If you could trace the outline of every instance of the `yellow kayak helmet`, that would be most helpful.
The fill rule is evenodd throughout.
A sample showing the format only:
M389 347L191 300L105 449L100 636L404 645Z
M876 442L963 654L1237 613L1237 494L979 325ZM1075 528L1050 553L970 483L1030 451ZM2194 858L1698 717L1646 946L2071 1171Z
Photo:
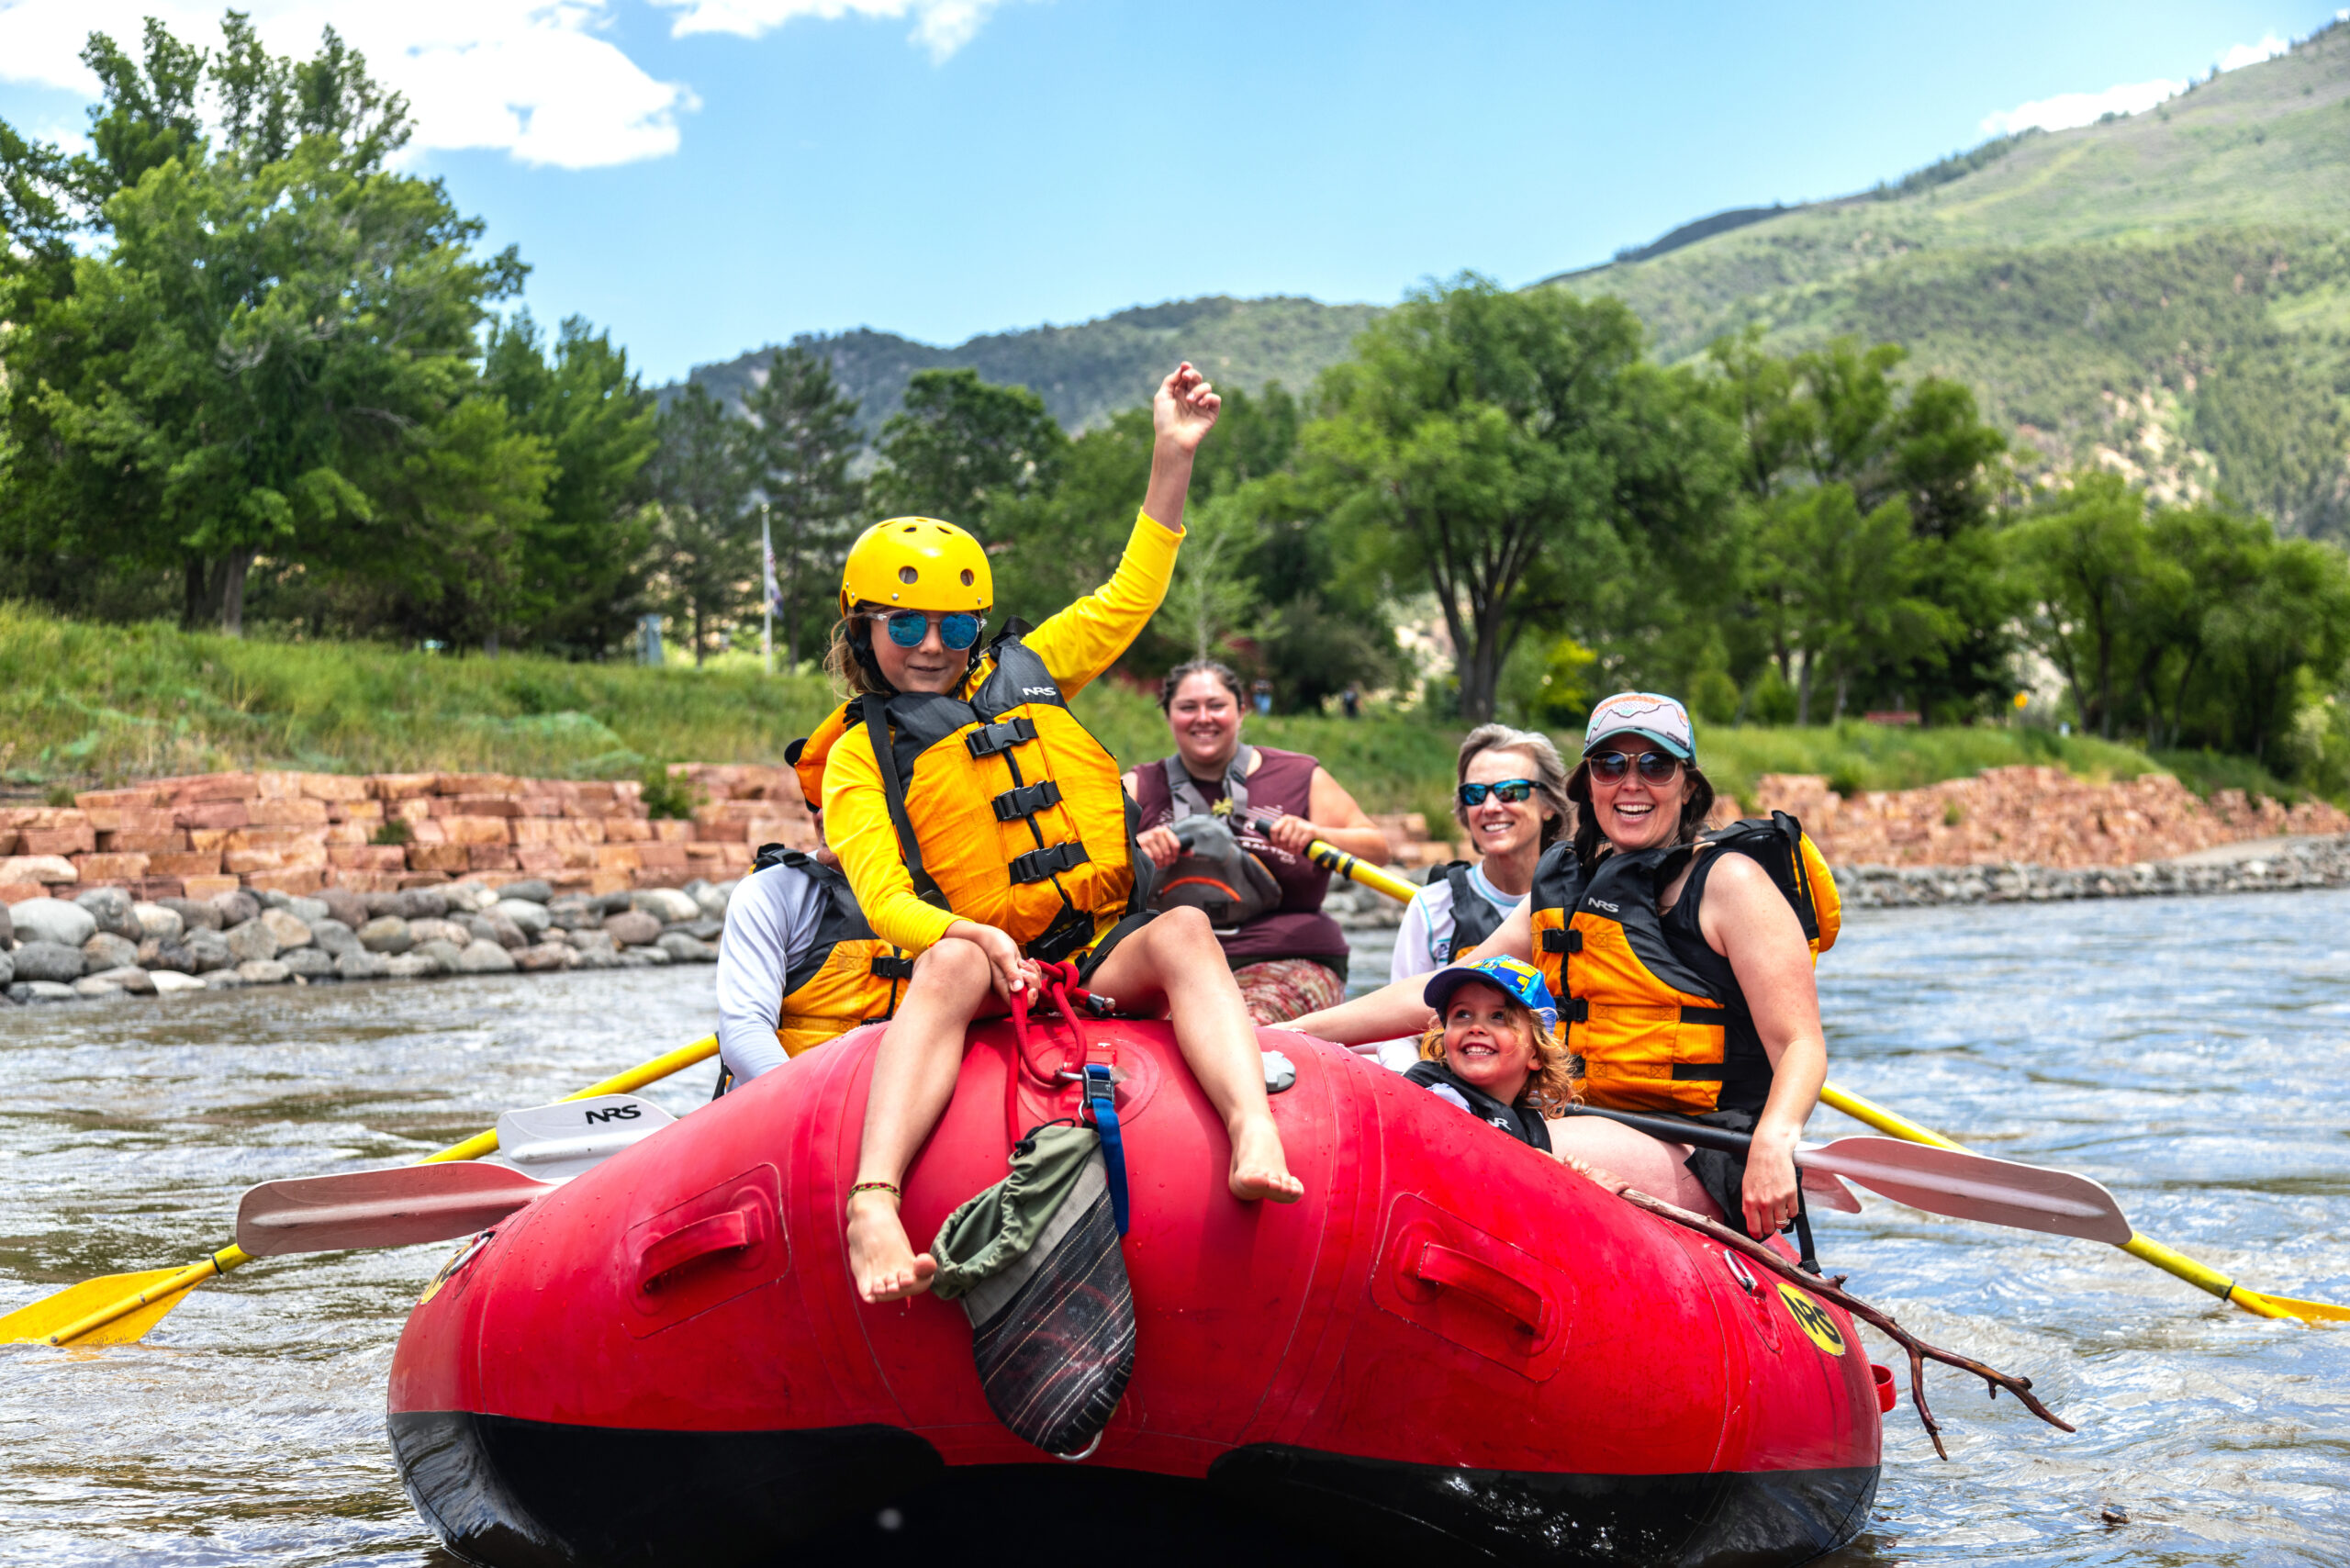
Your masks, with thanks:
M899 608L935 611L986 611L992 604L992 576L984 549L970 533L952 523L930 518L907 516L886 520L867 530L851 547L845 562L840 600L841 613L845 616L856 603L865 601Z

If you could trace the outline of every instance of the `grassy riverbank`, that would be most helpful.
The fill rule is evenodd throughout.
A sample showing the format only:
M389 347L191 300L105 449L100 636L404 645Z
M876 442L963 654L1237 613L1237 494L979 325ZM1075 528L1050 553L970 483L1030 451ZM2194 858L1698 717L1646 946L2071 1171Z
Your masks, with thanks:
M352 644L287 644L187 633L167 625L105 626L62 621L21 605L0 604L0 776L17 789L103 784L148 776L274 764L327 771L487 770L548 777L634 777L655 761L774 761L833 701L822 680L806 676L763 678L746 659L703 670L424 654ZM2054 764L2088 778L2121 778L2164 767L2198 790L2233 785L2289 799L2293 794L2243 758L2148 755L2130 747L2030 729L1891 730L1851 722L1836 727L1707 729L1701 743L1709 776L1750 802L1762 772L1822 773L1841 790L1909 788L2013 763ZM1249 734L1262 743L1314 752L1371 809L1445 813L1453 751L1464 726L1416 714L1372 712L1358 722L1311 716L1251 721ZM1167 734L1152 701L1133 690L1105 684L1079 700L1081 715L1123 760L1162 755Z

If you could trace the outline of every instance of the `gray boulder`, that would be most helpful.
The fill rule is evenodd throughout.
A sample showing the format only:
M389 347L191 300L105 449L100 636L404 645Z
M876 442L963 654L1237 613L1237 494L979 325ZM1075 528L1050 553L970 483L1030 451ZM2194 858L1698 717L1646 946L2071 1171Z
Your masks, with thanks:
M151 995L156 993L157 988L150 973L143 969L134 966L122 966L94 972L76 982L76 990L85 994L93 994L93 988L104 987L132 994Z
M50 981L30 981L19 980L9 987L8 995L19 1004L74 1001L77 993L71 984Z
M642 910L634 910L609 917L604 923L604 929L617 944L628 947L643 946L657 940L661 932L661 922L654 915Z
M419 943L408 956L429 958L437 967L437 973L457 973L459 958L465 946L472 945L470 939L460 933L461 941L453 941L444 937L437 937Z
M229 952L239 964L274 959L280 948L276 935L262 919L257 916L229 928L223 934Z
M514 968L524 972L547 972L571 968L575 960L575 950L566 946L549 943L525 947L512 954Z
M0 951L0 991L5 991L15 980L14 960L10 954L5 951Z
M289 910L294 901L292 895L277 890L252 890L252 894L259 902L263 910Z
M5 952L13 946L15 938L13 921L8 906L4 902L0 902L0 952Z
M263 906L251 891L241 890L217 895L211 902L219 913L222 929L227 929L258 918Z
M654 914L664 925L697 918L702 913L694 900L677 889L653 888L637 890L631 895L635 909Z
M263 985L285 983L291 977L291 971L286 964L272 959L253 959L241 962L235 970L248 984Z
M158 905L180 916L184 931L200 928L218 930L223 926L220 911L211 902L175 898L158 900Z
M313 939L309 926L291 910L272 908L263 912L260 921L276 941L278 954L287 949L310 944Z
M597 969L616 967L618 960L617 951L609 946L598 947L574 947L567 950L571 956L567 967L584 969Z
M337 887L324 889L318 896L318 902L327 906L329 916L354 931L371 917L367 902L359 895L348 890ZM315 930L318 921L308 921Z
M135 966L139 958L139 944L114 932L102 930L90 937L82 945L89 972Z
M552 902L546 908L552 928L574 931L600 927L605 915L599 902L579 897L567 897Z
M68 984L82 978L87 970L86 958L81 948L44 940L24 942L12 953L14 978L18 982L33 981Z
M703 916L693 920L666 927L664 934L680 933L702 942L716 942L723 933L724 924L722 920Z
M669 932L658 939L658 949L666 953L674 962L715 962L718 957L718 947L681 932Z
M133 902L126 891L118 888L99 888L80 893L73 902L94 917L97 930L136 941L145 935L133 911Z
M402 890L397 896L397 913L407 919L438 919L447 915L449 904L445 892L434 888L418 888Z
M192 976L198 971L196 956L186 944L177 939L142 944L140 950L140 965L152 972L173 972Z
M47 943L77 949L99 929L94 916L76 903L47 897L18 902L11 910L15 941L24 944Z
M620 952L615 961L618 968L635 968L666 966L672 961L667 954L655 946L625 949Z
M231 968L236 961L222 933L209 928L198 927L187 932L183 942L194 962L193 973L205 974Z
M414 944L407 921L396 915L383 915L370 920L356 932L357 940L367 951L387 955L405 955Z
M211 991L223 991L245 988L247 981L236 968L226 968L207 972L202 978L202 982L206 989Z
M430 978L440 974L442 969L439 960L431 955L416 952L407 952L383 960L385 977L396 980L408 980Z
M297 896L291 899L285 911L307 925L313 924L319 920L332 917L332 908L323 899Z
M409 922L410 935L414 943L420 946L432 942L444 942L460 948L472 940L471 933L455 918L445 917L437 919L414 919Z
M552 925L552 917L545 902L514 899L509 897L500 901L490 913L506 919L521 931L534 937L543 935Z
M498 894L478 881L468 879L443 887L441 890L447 903L446 916L453 918L462 913L481 912L498 902Z
M142 937L164 941L174 941L181 935L185 926L185 919L175 911L157 902L140 902L133 905L133 913L140 927Z
M364 948L355 947L337 954L334 958L335 972L342 980L351 981L376 980L386 978L387 973L387 961L383 956Z
M499 899L529 902L543 906L553 898L552 885L543 879L532 878L510 883L499 890Z
M722 921L735 883L731 880L721 884L703 883L692 895L698 906L704 915Z
M504 946L492 940L475 940L456 955L453 967L458 973L498 973L513 972L517 967L516 960Z
M293 975L307 980L319 980L335 974L334 957L315 946L304 946L284 951L277 961Z
M346 953L362 949L362 946L352 927L339 919L330 917L319 920L310 926L313 945L331 958L338 958Z

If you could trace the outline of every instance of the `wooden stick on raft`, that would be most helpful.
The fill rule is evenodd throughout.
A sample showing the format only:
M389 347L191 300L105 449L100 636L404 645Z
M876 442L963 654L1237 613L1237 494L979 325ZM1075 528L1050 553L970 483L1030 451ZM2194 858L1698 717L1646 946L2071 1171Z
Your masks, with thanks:
M2077 1429L2053 1414L2031 1393L2031 1380L2004 1374L1983 1363L1922 1341L1899 1326L1890 1316L1827 1280L1805 1273L1775 1251L1726 1226L1627 1186L1618 1191L1619 1197L1646 1212L1696 1231L1757 1262L1810 1294L1835 1304L1874 1326L1906 1349L1910 1362L1912 1400L1939 1456L1948 1459L1939 1427L1927 1404L1923 1390L1923 1361L1930 1358L1980 1377L1990 1385L1992 1399L2005 1386L2038 1417L2069 1434Z

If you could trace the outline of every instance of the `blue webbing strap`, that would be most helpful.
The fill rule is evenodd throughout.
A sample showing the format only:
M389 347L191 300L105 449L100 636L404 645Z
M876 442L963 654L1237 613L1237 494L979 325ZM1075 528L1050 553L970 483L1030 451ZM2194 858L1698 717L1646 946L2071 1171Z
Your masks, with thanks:
M1122 1137L1115 1109L1111 1070L1107 1064L1089 1063L1084 1068L1088 1104L1100 1137L1116 1229L1120 1237L1127 1234L1129 1220L1128 1193Z

